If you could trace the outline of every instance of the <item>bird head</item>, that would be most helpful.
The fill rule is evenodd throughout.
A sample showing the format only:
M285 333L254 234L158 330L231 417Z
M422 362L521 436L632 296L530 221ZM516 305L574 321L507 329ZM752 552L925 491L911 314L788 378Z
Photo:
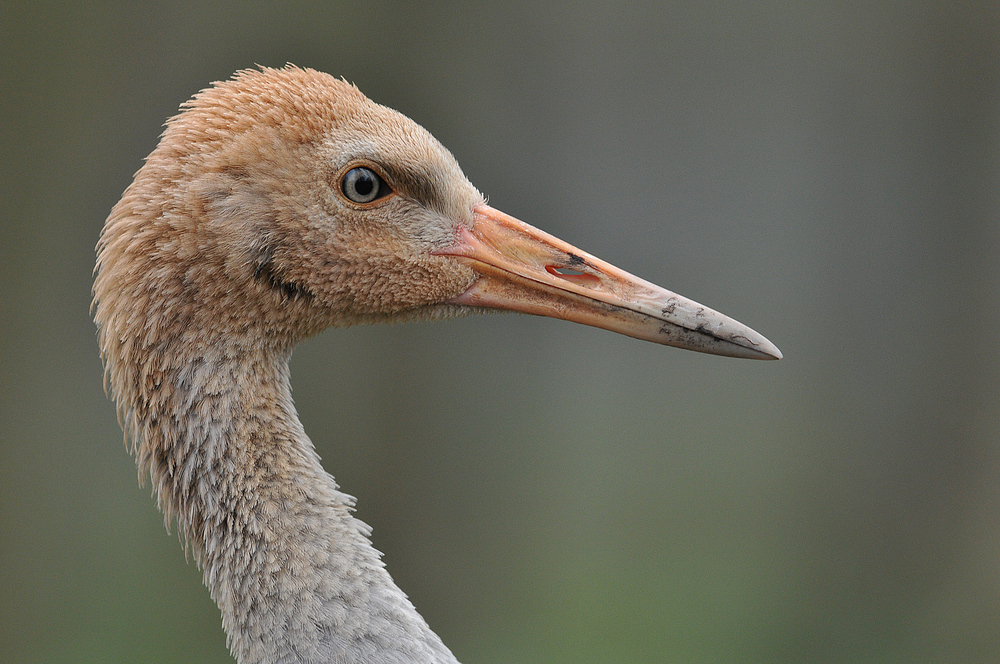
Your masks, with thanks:
M638 278L487 205L448 150L408 117L371 101L350 84L315 71L290 67L245 71L194 96L168 124L160 142L110 215L100 241L95 298L101 330L115 329L120 343L158 344L168 338L211 343L219 335L236 344L273 343L286 347L331 325L456 314L483 308L502 308L567 319L657 342L718 354L761 359L778 359L781 352L762 336L726 316Z

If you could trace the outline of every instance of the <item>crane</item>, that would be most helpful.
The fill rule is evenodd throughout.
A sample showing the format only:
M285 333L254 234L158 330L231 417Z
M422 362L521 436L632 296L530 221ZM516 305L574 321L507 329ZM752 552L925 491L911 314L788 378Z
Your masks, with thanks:
M487 308L507 309L575 321L662 344L742 358L777 359L782 355L767 339L735 320L634 276L491 207L463 174L454 157L423 128L399 113L370 101L353 85L317 71L289 66L243 71L200 92L182 106L106 221L97 248L94 309L106 382L141 475L149 477L166 520L176 522L219 609L232 653L241 664L299 662L444 663L457 661L392 580L369 540L369 528L351 515L353 501L324 469L296 414L289 387L289 357L296 343L331 326L462 315Z

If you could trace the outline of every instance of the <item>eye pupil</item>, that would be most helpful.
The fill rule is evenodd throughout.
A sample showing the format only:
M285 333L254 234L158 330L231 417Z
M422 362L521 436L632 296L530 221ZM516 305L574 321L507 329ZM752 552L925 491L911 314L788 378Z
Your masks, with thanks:
M350 170L344 175L342 183L342 191L348 199L356 203L367 203L387 194L388 189L381 179L373 170L363 167L357 167Z
M360 177L355 184L355 191L362 196L368 196L375 188L375 182L369 177Z

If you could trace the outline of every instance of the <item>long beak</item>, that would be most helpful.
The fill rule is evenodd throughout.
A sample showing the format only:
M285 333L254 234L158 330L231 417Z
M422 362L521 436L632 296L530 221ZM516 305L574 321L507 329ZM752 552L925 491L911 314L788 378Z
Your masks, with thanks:
M776 346L752 329L716 311L632 275L485 204L475 207L472 229L460 227L456 244L433 253L451 256L463 261L482 276L466 291L449 302L456 304L506 309L578 322L654 342L712 354L753 359L779 359L783 356Z

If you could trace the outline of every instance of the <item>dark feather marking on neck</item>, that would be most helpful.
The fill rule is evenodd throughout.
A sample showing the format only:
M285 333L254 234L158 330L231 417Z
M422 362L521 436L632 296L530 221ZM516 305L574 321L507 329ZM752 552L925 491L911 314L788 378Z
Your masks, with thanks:
M270 287L281 292L289 299L296 300L300 299L311 300L314 296L307 286L283 278L275 271L271 252L267 250L263 255L254 272L254 278L265 283Z

